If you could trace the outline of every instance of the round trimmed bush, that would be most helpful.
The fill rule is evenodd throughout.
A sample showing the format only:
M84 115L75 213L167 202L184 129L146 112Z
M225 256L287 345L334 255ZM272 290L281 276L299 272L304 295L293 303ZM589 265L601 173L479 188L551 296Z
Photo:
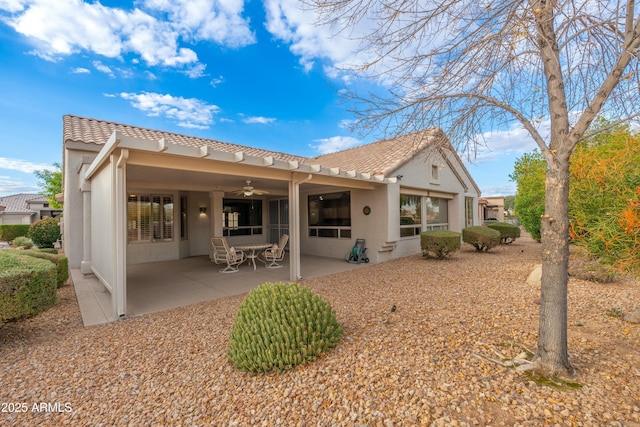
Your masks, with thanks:
M313 361L322 353L332 349L341 338L343 331L335 316L335 312L329 304L310 290L295 283L280 283L265 283L251 291L241 304L232 329L227 356L237 368L251 372L283 371L307 361Z
M499 222L486 225L490 228L499 231L501 235L501 244L507 244L511 243L516 240L516 238L520 237L520 228L512 224L504 222Z
M44 218L44 219L37 221L32 224L28 235L39 248L53 248L55 242L61 238L59 220L59 218Z
M33 247L34 243L30 238L23 236L17 236L11 243L11 245L16 248L29 249Z
M443 259L450 256L461 247L460 233L448 230L433 230L420 233L421 239L421 248L423 252L423 256L434 257L439 259Z
M462 240L466 243L473 245L477 251L485 252L500 244L501 236L500 232L485 226L470 226L472 227L467 227L462 230Z

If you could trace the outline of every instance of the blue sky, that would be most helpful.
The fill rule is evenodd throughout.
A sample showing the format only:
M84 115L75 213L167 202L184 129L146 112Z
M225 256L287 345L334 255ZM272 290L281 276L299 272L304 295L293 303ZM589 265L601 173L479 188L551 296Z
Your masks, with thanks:
M330 29L315 25L312 12L299 10L297 0L270 0L246 2L242 0L156 0L84 2L80 0L0 0L0 79L3 88L0 100L0 125L3 140L0 146L0 196L39 190L34 172L62 161L62 115L72 114L307 156L312 156L370 142L371 138L348 130L353 118L339 94L341 88L373 87L364 78L341 71L358 56L355 40L330 36ZM515 159L536 146L519 126L491 134L487 144L467 166L485 196L515 194L515 185L508 179Z

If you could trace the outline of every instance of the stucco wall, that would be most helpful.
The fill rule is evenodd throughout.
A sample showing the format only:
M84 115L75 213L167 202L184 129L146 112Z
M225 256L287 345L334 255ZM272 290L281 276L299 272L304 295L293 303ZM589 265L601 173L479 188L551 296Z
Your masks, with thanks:
M450 230L461 231L465 226L465 196L474 198L473 218L474 224L478 224L477 207L478 195L463 169L459 168L454 172L450 167L458 167L458 162L451 157L447 159L437 153L422 153L396 170L392 175L399 178L398 183L378 186L375 190L350 190L351 207L352 239L308 237L308 195L344 191L348 189L335 187L302 191L300 211L301 217L301 249L304 254L337 258L343 258L358 238L366 238L367 254L371 262L376 263L399 257L420 253L420 236L400 238L400 221L399 202L401 193L444 198L448 200L448 222ZM432 166L437 167L438 177L433 180L432 173ZM366 205L372 210L368 216L362 212Z
M62 219L63 223L63 246L65 254L68 258L70 268L79 268L83 257L83 242L84 234L83 230L84 216L83 210L84 208L83 193L81 190L81 183L83 180L81 173L81 167L83 163L88 164L96 155L96 151L84 150L78 150L65 148L64 153L63 187L64 197L63 215Z
M210 232L210 226L211 216L216 214L211 207L209 193L205 192L189 192L187 196L188 198L188 234L189 252L188 256L192 256L205 255L209 253L211 233ZM201 206L207 208L207 213L201 214L199 210ZM178 230L178 239L179 237L179 227Z
M4 214L0 214L0 224L29 224L32 222L31 219L36 217L29 214L25 215L21 214L6 214L2 213Z
M115 226L114 189L113 166L109 164L94 175L91 182L91 205L92 209L91 220L91 252L92 256L91 263L94 272L109 286L115 283L115 261L114 257L115 251Z

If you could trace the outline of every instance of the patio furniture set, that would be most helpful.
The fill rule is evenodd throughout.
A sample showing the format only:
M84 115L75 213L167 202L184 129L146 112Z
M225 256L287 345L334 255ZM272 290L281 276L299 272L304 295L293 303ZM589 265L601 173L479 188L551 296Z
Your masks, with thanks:
M280 238L279 242L275 244L270 243L229 246L225 237L215 237L211 238L211 244L210 257L211 261L217 264L225 265L225 268L218 270L222 273L233 273L239 271L240 265L246 261L248 265L253 265L253 269L257 270L256 259L264 263L266 268L280 268L285 257L285 247L289 238L287 234L283 234Z

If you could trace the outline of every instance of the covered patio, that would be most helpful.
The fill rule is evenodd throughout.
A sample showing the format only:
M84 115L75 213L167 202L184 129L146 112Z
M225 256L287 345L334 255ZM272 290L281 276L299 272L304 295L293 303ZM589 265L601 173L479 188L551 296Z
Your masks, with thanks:
M254 272L252 264L243 263L237 273L227 274L219 273L220 266L211 262L207 256L197 256L176 260L129 265L127 269L127 318L189 305L218 298L246 293L264 282L289 281L289 256L287 255L282 268L268 269L258 263L258 268ZM112 308L111 295L95 276L82 274L79 269L70 269L84 326L93 326L115 321ZM365 266L367 264L352 264L343 260L305 255L301 255L302 277L307 278L327 275Z

